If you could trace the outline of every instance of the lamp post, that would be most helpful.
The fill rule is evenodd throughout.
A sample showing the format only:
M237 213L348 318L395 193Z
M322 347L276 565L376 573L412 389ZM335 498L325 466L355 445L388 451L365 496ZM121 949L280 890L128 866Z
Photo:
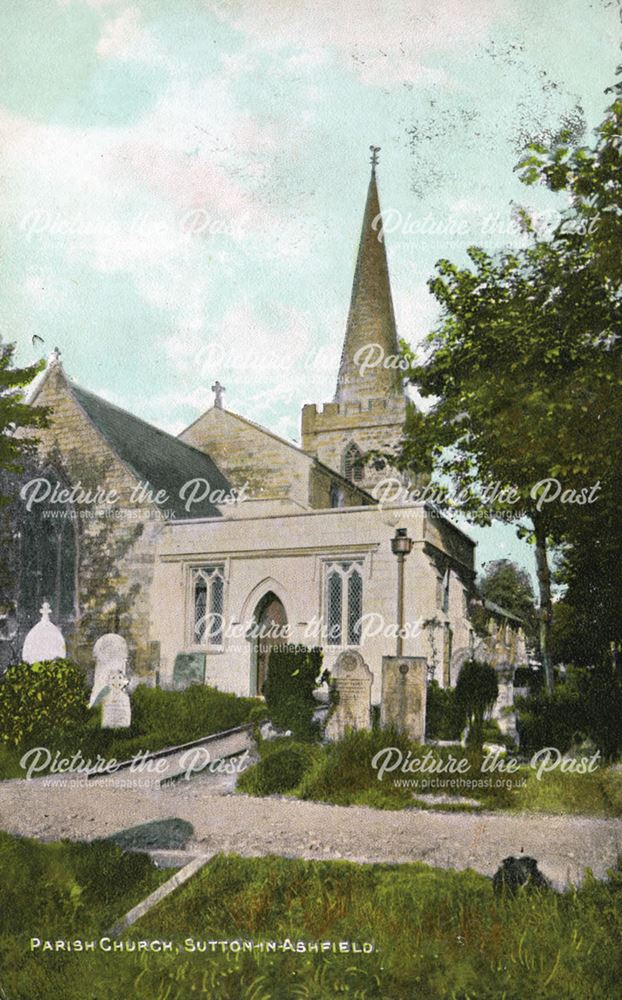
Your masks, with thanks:
M391 546L393 554L397 556L398 562L397 618L398 629L396 654L399 658L403 652L404 599L404 564L406 556L411 552L413 546L413 542L407 534L407 528L397 528L395 536L391 540Z

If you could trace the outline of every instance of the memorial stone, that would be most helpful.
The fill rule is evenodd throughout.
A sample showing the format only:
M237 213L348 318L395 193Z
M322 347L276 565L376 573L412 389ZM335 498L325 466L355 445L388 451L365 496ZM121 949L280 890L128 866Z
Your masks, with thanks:
M338 701L331 712L327 723L326 732L327 737L332 740L342 739L348 729L357 730L371 728L371 688L373 677L372 673L359 653L353 650L346 650L340 654L331 672Z
M422 657L407 657L385 656L382 661L382 685L380 723L382 727L392 727L419 743L423 743L425 738L427 679L427 660Z
M27 634L23 645L22 658L23 662L30 664L58 659L64 659L66 655L66 645L60 629L51 622L50 617L52 609L46 600L40 609L41 619Z

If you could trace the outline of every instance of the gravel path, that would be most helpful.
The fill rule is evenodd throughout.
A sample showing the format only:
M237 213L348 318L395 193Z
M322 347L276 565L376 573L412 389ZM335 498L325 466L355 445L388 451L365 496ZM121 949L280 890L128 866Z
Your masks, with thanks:
M0 828L9 832L44 839L93 839L151 820L179 817L192 823L196 835L187 850L192 854L226 851L248 856L274 854L312 859L343 859L361 862L392 862L423 861L434 866L472 869L491 876L505 856L523 851L537 859L541 869L557 887L579 880L587 867L602 878L622 851L622 821L566 816L448 813L415 810L392 812L360 807L341 807L276 797L263 799L231 794L230 779L197 779L159 788L106 787L102 782L66 782L55 786L43 780L0 782Z

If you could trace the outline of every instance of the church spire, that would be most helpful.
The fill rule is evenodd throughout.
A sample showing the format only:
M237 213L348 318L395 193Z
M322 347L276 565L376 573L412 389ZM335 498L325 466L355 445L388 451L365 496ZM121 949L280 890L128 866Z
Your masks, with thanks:
M346 329L334 401L340 403L361 402L365 405L369 399L401 394L401 380L395 367L385 368L382 363L385 358L397 355L399 349L394 315L385 245L383 240L376 175L379 147L370 145L372 165ZM367 360L368 366L360 363ZM369 366L375 360L376 366Z

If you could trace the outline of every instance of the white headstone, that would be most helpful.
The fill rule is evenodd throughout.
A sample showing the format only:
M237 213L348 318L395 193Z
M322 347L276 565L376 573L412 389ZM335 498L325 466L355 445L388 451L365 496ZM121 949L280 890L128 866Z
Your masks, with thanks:
M66 645L60 629L50 621L51 608L46 600L40 610L41 620L27 634L23 645L22 656L22 661L31 664L39 662L65 658L66 654Z
M93 652L95 659L95 670L92 690L89 703L89 708L100 700L99 696L110 683L110 673L119 672L126 678L126 673L128 657L128 648L126 640L120 635L113 633L109 633L100 637L96 642L93 648Z
M100 694L100 699L102 706L102 728L128 728L131 723L131 705L129 696L125 690L129 682L123 671L111 669L109 673L107 686Z

